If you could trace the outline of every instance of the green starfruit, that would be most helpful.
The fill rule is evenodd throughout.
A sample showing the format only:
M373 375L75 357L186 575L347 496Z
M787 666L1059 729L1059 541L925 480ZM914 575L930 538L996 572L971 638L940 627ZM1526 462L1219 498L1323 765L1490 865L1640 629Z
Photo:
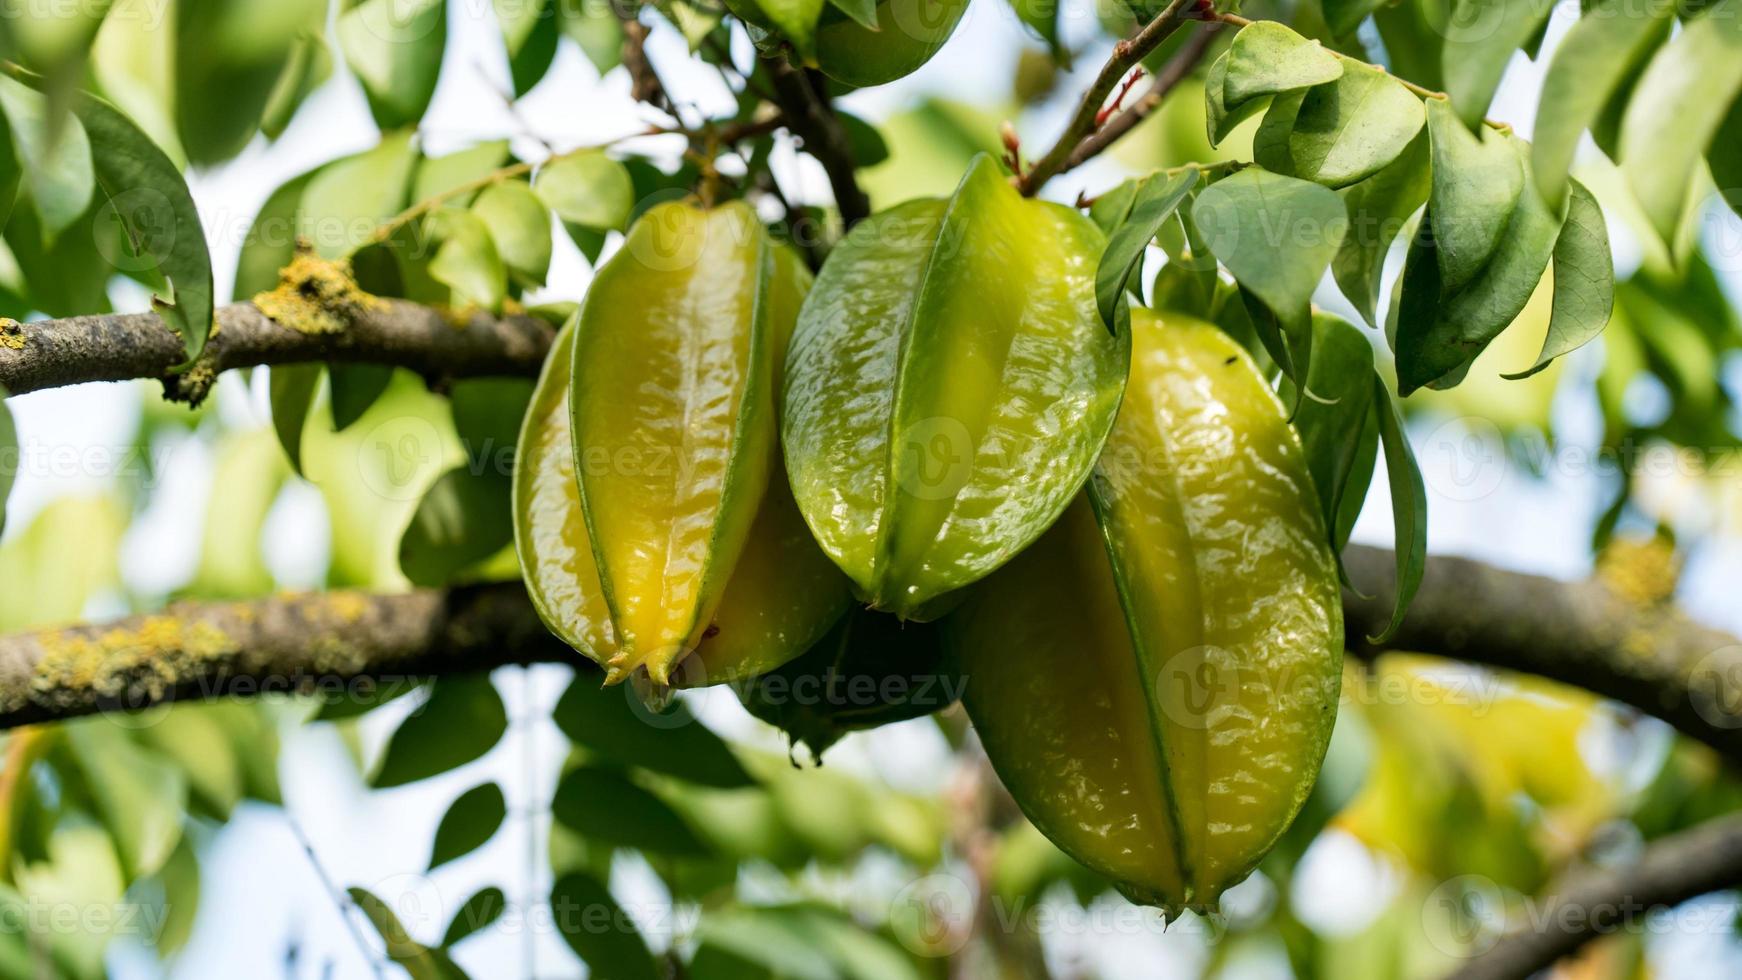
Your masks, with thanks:
M967 679L964 701L995 769L1031 821L1066 853L1115 881L1126 896L1170 910L1206 909L1255 866L1297 814L1317 776L1337 709L1343 636L1338 579L1304 454L1278 399L1241 346L1208 323L1132 309L1132 374L1117 424L1087 489L1042 539L982 584L944 626L947 644Z
M708 211L683 202L652 207L631 229L621 250L599 271L582 309L561 334L532 401L521 435L514 490L517 546L533 602L554 633L621 680L642 667L658 685L719 683L770 670L805 651L831 627L850 603L846 582L813 543L782 476L773 397L784 350L810 277L796 255L772 242L751 208L739 202Z
M1040 536L1078 492L1111 427L1123 388L1129 349L1126 337L1109 335L1096 310L1095 275L1104 240L1095 224L1076 210L1020 197L988 157L980 156L949 200L912 201L863 221L831 255L801 312L785 381L782 435L793 493L818 542L873 607L909 619L935 619L957 590L986 576Z

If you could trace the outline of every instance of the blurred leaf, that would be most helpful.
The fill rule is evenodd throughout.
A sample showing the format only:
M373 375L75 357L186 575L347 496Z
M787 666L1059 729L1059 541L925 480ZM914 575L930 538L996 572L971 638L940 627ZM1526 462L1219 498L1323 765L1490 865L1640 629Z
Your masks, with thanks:
M1371 14L1383 4L1384 0L1323 0L1321 4L1328 29L1339 38L1349 36Z
M830 980L919 980L923 975L912 959L890 941L866 930L839 912L817 905L794 905L775 907L742 907L721 910L703 919L696 962L691 971L700 976L766 976ZM707 964L735 962L763 968L761 972L716 974Z
M1392 621L1381 635L1369 638L1375 645L1387 642L1398 630L1421 582L1426 560L1426 497L1423 479L1403 427L1401 415L1383 381L1375 375L1372 381L1373 411L1377 417L1380 439L1385 455L1393 512L1397 578L1395 588L1396 599Z
M170 857L181 839L183 812L187 796L187 782L180 770L162 757L133 743L125 730L98 719L66 726L67 743L83 772L102 819L113 836L128 879L154 874Z
M1552 316L1543 348L1535 364L1523 372L1505 376L1509 379L1522 379L1543 370L1556 358L1577 349L1600 335L1610 318L1614 304L1614 272L1606 221L1594 196L1579 182L1572 180L1567 213L1553 251L1554 288Z
M162 894L162 901L153 908L142 910L145 914L157 913L163 916L152 945L164 956L170 956L180 951L191 936L198 916L200 893L200 868L195 848L191 839L184 835L170 858L156 873L156 883Z
M1096 297L1098 310L1105 325L1112 331L1115 327L1115 309L1141 265L1145 251L1191 190L1196 187L1199 177L1197 168L1188 166L1177 175L1155 174L1140 184L1132 198L1129 214L1111 233L1096 275Z
M656 980L662 975L633 921L598 879L583 873L570 873L558 878L553 887L550 900L553 917L563 938L588 967L589 975L614 980Z
M427 109L435 90L445 48L447 11L444 0L348 0L336 24L336 36L350 67L363 86L376 122L385 131L416 125Z
M550 9L555 0L492 0L508 57L514 95L518 97L526 94L544 77L554 58L560 33L555 12Z
M506 815L506 804L502 790L495 782L482 784L467 791L456 799L442 819L436 831L428 866L430 870L471 852L482 846L497 832Z
M1059 21L1061 12L1059 4L1046 0L1007 0L1018 20L1028 32L1046 45L1049 52L1055 59L1068 62L1068 50L1062 45Z
M494 312L499 310L505 294L507 270L486 224L471 212L445 206L430 214L428 223L439 245L428 266L429 275L453 290L453 307L460 309L475 307Z
M323 367L318 364L278 364L268 368L269 395L274 429L293 470L302 475L302 449L304 432L318 389Z
M505 165L509 158L509 143L505 139L479 143L465 149L437 157L424 157L417 163L410 196L410 203L422 202L455 191L460 187L480 181ZM458 207L468 206L475 195L456 195L445 199L448 205Z
M506 475L490 471L475 473L464 467L447 471L426 491L401 539L399 555L402 570L415 585L436 586L447 584L459 573L509 546L513 538L510 482Z
M525 286L540 286L544 284L551 257L552 241L550 217L545 205L524 181L505 181L486 188L472 205L471 212L483 223L509 273Z
M156 0L117 0L96 39L89 67L99 92L130 117L179 164L187 161L176 126L176 31L163 29L165 7Z
M553 719L572 742L597 754L601 759L621 765L630 765L666 774L700 785L730 788L756 785L726 743L699 721L680 700L658 713L631 701L636 695L624 686L604 687L597 672L580 670L554 709Z
M335 363L328 366L332 420L335 431L343 431L361 418L385 392L392 379L393 370L392 366L360 363Z
M319 30L298 36L292 44L288 58L261 114L260 128L268 140L276 140L288 127L296 112L311 93L331 76L333 59Z
M218 718L199 703L168 707L139 730L141 741L175 763L185 776L195 798L210 815L221 821L228 819L232 810L244 795L244 778L240 762Z
M0 631L13 632L35 627L77 621L84 614L87 603L103 590L117 587L119 577L117 555L129 518L123 504L113 496L62 496L49 503L22 529L0 546L0 576L8 585L0 591Z
M177 0L169 7L173 23L157 27L174 31L174 109L180 141L194 164L213 164L233 157L246 147L263 124L300 40L324 32L327 6L324 0ZM294 108L294 90L286 93L278 111L285 113ZM314 68L314 56L306 50L303 58L308 71Z
M500 741L508 726L504 705L487 674L442 677L433 684L428 700L402 723L390 739L371 783L376 788L391 788L435 776L481 758Z
M279 272L295 258L299 210L304 192L317 170L293 178L272 192L260 209L243 240L235 277L233 299L238 302L248 301L261 292L269 291L279 284Z
M845 130L856 166L863 168L874 166L887 160L889 156L889 148L875 126L858 117L840 110L836 115Z
M449 394L455 430L466 453L469 467L475 472L492 472L505 477L512 475L512 459L521 426L527 412L534 386L531 380L516 378L478 378L455 382Z
M982 151L996 155L999 116L980 107L933 97L922 100L912 108L881 120L879 130L891 152L888 161L860 173L861 181L877 210L917 197L950 195L974 156Z
M49 99L44 94L8 77L0 77L0 109L5 115L17 161L42 224L45 240L51 241L71 226L90 205L95 189L92 148L86 131L76 118L51 119Z
M623 165L599 152L588 152L559 158L541 168L534 177L533 188L540 198L564 221L597 230L621 230L627 223L635 203L635 189L629 173Z
M261 541L264 524L289 474L276 440L262 430L224 433L216 445L211 484L214 489L205 510L198 565L184 592L190 596L214 599L251 598L270 593L276 584L264 558ZM272 377L278 377L281 367L270 368Z
M408 188L417 159L411 132L386 135L376 148L326 164L311 176L300 201L297 235L309 241L321 257L332 259L343 258L369 240L379 225L406 208Z
M366 890L358 887L351 887L347 891L351 899L363 912L383 940L388 958L407 972L411 980L457 980L466 976L443 952L425 947L412 939L390 906Z
M566 772L559 784L552 802L553 818L588 840L618 846L636 848L658 855L705 856L712 850L671 806L652 793L631 781L621 770L599 766L583 766Z
M489 886L472 895L453 916L441 943L443 948L449 948L497 921L507 909L505 893L499 887Z
M620 65L623 39L623 30L621 22L608 6L581 0L555 0L561 31L576 41L587 58L601 75Z

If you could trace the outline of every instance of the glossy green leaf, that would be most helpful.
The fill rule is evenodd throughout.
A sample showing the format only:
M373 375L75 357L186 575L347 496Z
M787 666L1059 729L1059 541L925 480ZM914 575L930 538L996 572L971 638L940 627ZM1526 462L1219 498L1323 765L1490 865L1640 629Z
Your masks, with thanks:
M383 941L387 958L406 971L411 980L464 980L465 975L443 952L426 947L414 940L389 905L365 889L351 886L347 891L348 896L364 914Z
M370 785L379 788L395 787L434 776L478 759L495 746L507 729L507 716L500 696L485 674L446 676L435 682L427 700L403 722L390 739Z
M1213 61L1205 79L1204 87L1206 104L1205 109L1207 138L1212 147L1217 147L1239 124L1265 108L1266 104L1263 98L1254 98L1232 104L1225 101L1224 95L1229 56L1227 52L1223 52Z
M1525 371L1503 376L1519 380L1543 370L1557 357L1570 353L1600 335L1609 321L1614 305L1614 266L1606 222L1596 198L1582 185L1572 180L1567 212L1553 251L1553 303L1548 331L1537 362Z
M1384 71L1352 62L1335 82L1308 89L1287 138L1293 175L1335 188L1347 186L1373 175L1399 158L1422 128L1427 117L1421 100Z
M363 86L376 122L385 131L415 125L422 117L433 96L440 71L446 42L447 16L445 0L349 0L336 25L336 36L348 64Z
M1533 148L1532 163L1540 191L1552 206L1559 206L1566 197L1569 174L1580 136L1595 125L1605 106L1631 76L1641 70L1650 54L1667 38L1673 21L1673 4L1634 5L1623 0L1600 0L1569 29L1554 52L1545 74L1532 136Z
M565 221L595 230L611 230L624 228L635 204L635 189L629 173L623 165L596 151L560 158L540 169L534 179L533 188L540 198Z
M1472 129L1480 127L1512 55L1539 31L1553 9L1553 5L1532 0L1458 0L1455 13L1448 19L1443 54L1444 88L1462 121Z
M472 852L485 844L498 831L506 816L506 802L501 788L494 782L482 784L463 793L451 805L439 824L435 834L428 866L430 870Z
M391 382L394 369L390 366L359 363L334 363L328 367L330 401L334 431L343 431L356 422L379 400Z
M465 149L437 157L424 157L416 163L410 194L410 203L426 201L439 195L447 195L443 203L457 207L467 207L476 196L476 190L471 194L456 193L459 188L479 182L508 163L511 148L505 139L478 143Z
M1176 175L1158 173L1142 183L1133 197L1129 214L1111 234L1098 268L1096 279L1096 302L1103 322L1111 330L1115 325L1115 307L1140 267L1144 252L1197 183L1199 176L1197 168L1188 166Z
M680 700L657 712L642 705L631 690L621 687L603 687L597 674L585 671L579 673L553 710L553 719L572 743L597 753L603 759L669 775L699 785L735 789L755 784L725 741L696 719Z
M399 563L407 578L415 584L430 587L448 584L460 573L507 547L513 540L510 484L507 475L492 471L474 472L467 466L446 471L424 494L400 541Z
M304 190L317 171L311 171L290 180L272 192L255 217L242 243L234 282L233 299L239 302L250 300L255 295L275 288L279 282L279 273L295 256L299 209Z
M507 269L487 226L475 213L449 207L439 209L429 215L428 225L439 244L428 266L429 276L453 289L452 306L459 309L478 308L493 312L498 311L505 296Z
M1428 200L1431 182L1429 139L1425 133L1419 133L1400 157L1380 172L1339 192L1343 197L1349 218L1349 229L1330 267L1334 278L1346 297L1370 325L1378 325L1377 307L1385 262L1392 245L1409 225L1411 218Z
M1318 312L1313 318L1313 357L1306 379L1307 397L1301 400L1293 421L1302 443L1327 530L1331 531L1333 547L1339 550L1347 543L1347 529L1341 521L1348 495L1357 498L1352 508L1358 510L1372 472L1372 444L1365 440L1372 403L1371 380L1375 374L1372 348L1360 330L1337 317Z
M1434 235L1442 289L1447 295L1463 288L1485 267L1500 245L1525 184L1524 169L1510 137L1483 126L1479 136L1465 127L1445 100L1429 99L1428 108L1433 180L1429 196L1430 209L1435 216Z
M1261 166L1275 173L1293 175L1295 169L1290 146L1290 137L1309 89L1297 89L1273 96L1253 139L1253 159Z
M483 223L506 269L525 286L540 286L544 284L551 257L552 242L550 218L545 204L525 182L506 181L490 186L481 192L471 208L471 213Z
M1343 241L1349 223L1343 200L1335 192L1317 184L1249 167L1200 191L1191 214L1212 252L1240 283L1281 319L1285 326L1306 326L1311 296Z
M1230 108L1238 107L1253 98L1322 84L1336 79L1343 73L1343 63L1317 41L1305 38L1276 21L1258 20L1241 29L1230 46L1222 90L1223 103Z
M96 181L92 160L92 148L85 129L76 118L52 119L49 97L9 77L0 77L0 112L4 113L16 158L46 239L52 240L70 227L87 209L95 193Z
M373 149L329 163L311 176L298 205L297 235L311 243L318 254L331 260L347 256L369 241L378 224L400 213L408 203L408 192L417 158L411 132L388 135Z
M600 766L584 766L570 770L560 781L551 804L555 820L587 839L608 845L635 848L659 855L699 857L711 854L711 849L669 804L631 780L622 770Z
M1682 31L1657 51L1643 74L1622 119L1618 162L1649 221L1664 243L1674 243L1700 158L1718 130L1730 106L1742 93L1742 0L1716 0L1699 15L1687 21Z
M1527 173L1523 190L1490 260L1470 282L1455 290L1441 279L1442 228L1458 222L1442 222L1436 207L1430 204L1425 230L1412 245L1403 278L1395 345L1399 391L1406 395L1422 386L1449 387L1456 384L1470 364L1524 309L1547 267L1561 227L1561 217L1548 209ZM1521 140L1508 148L1523 173L1530 149Z
M619 905L600 881L589 874L573 872L556 879L549 899L554 921L563 938L588 967L589 975L614 980L658 980L663 976L632 919Z
M320 364L284 364L271 366L268 370L269 396L274 430L294 471L302 475L302 457L303 439L312 405L318 391L322 368Z
M927 605L989 573L1041 533L1071 499L1111 426L1123 381L1126 342L1108 336L1095 309L1093 270L1104 241L1093 223L1076 211L1021 198L989 157L981 156L948 202L917 200L862 222L831 255L805 305L788 355L782 436L794 497L822 548L853 581L865 601L906 618L930 618L940 611Z
M453 946L495 923L507 910L507 900L504 892L496 886L489 886L473 894L454 914L443 937L441 946L445 949Z
M856 22L870 30L878 30L877 11L877 0L829 0L830 4Z
M809 54L813 49L817 24L823 8L823 0L751 0L774 27L789 40L801 54Z
M1384 644L1397 632L1421 583L1427 555L1427 500L1423 479L1403 425L1401 413L1383 381L1376 374L1373 378L1373 407L1386 460L1388 481L1392 500L1396 562L1395 606L1391 622L1380 635L1368 638L1374 644Z

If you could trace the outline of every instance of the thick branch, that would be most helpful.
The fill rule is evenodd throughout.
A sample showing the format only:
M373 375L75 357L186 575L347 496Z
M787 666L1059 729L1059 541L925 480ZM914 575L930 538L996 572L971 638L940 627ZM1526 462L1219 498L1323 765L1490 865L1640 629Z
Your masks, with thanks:
M1586 942L1601 935L1644 930L1646 914L1742 882L1742 815L1729 815L1648 845L1639 862L1621 870L1583 873L1532 908L1518 928L1501 936L1489 949L1452 974L1453 980L1521 980L1545 969Z
M480 313L456 319L451 313L403 301L383 299L358 312L345 329L327 333L304 331L276 323L250 303L232 304L217 311L217 328L195 368L178 375L170 371L185 358L182 343L154 313L94 315L25 324L0 345L0 385L13 394L91 381L162 379L170 397L193 401L201 399L218 373L227 369L294 362L361 362L402 366L436 380L499 375L535 376L547 353L553 332L547 323L529 316L494 317Z
M777 56L763 59L763 63L773 81L781 110L792 133L804 140L804 149L822 165L828 177L844 225L849 228L870 214L870 200L857 183L856 171L857 166L846 129L824 96L819 94L809 73L795 68Z
M1742 764L1742 639L1691 621L1671 604L1640 606L1595 581L1572 583L1499 569L1463 558L1437 557L1429 559L1422 586L1400 630L1387 648L1427 653L1550 678L1629 704ZM1390 551L1354 546L1343 555L1354 584L1377 593L1369 600L1345 593L1346 641L1354 652L1376 652L1365 638L1381 633L1391 617L1394 558Z

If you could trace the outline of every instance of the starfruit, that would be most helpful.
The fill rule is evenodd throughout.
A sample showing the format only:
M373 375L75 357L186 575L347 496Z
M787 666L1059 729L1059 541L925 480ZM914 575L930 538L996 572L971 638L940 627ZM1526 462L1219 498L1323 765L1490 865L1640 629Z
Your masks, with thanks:
M675 202L653 207L632 227L620 251L598 271L582 309L558 337L522 429L514 492L517 545L532 599L551 631L622 680L641 667L657 684L721 683L772 669L806 651L837 621L851 601L846 581L813 543L782 476L774 398L786 346L811 276L791 250L772 242L752 209L739 202L712 209Z
M1108 334L1097 314L1093 282L1104 241L1095 224L1073 209L1020 197L987 156L978 157L950 199L912 201L862 221L831 254L801 312L784 383L782 435L794 497L817 540L871 606L907 619L933 619L954 601L950 594L984 577L1039 537L1078 492L1111 427L1124 384L1129 348L1125 338Z
M1132 372L1119 418L1088 487L1041 540L983 583L944 625L947 643L968 678L964 701L997 773L1032 822L1066 853L1111 879L1131 899L1177 911L1210 909L1224 890L1244 878L1288 826L1309 794L1328 743L1338 701L1343 634L1338 579L1304 454L1280 403L1245 351L1216 327L1184 317L1132 309Z

